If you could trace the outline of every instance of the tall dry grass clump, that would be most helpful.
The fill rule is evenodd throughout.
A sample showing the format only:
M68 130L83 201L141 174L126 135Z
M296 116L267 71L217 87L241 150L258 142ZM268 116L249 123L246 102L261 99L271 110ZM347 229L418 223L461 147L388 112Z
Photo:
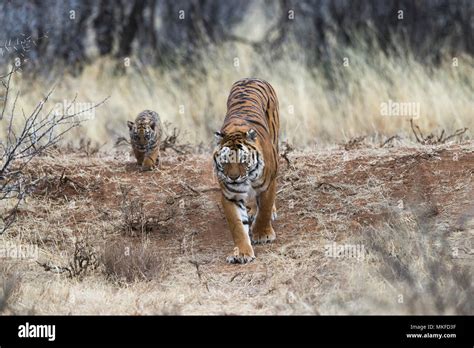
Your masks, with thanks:
M19 273L11 266L5 262L3 262L0 267L0 314L4 314L11 310L11 305L18 299L20 291L21 285L21 277Z
M76 77L66 76L58 83L55 94L57 103L72 99L71 91L78 91L78 101L87 102L111 96L106 106L96 113L94 118L70 135L70 140L78 139L78 135L92 139L96 143L112 145L118 136L127 136L125 121L147 108L156 110L164 120L187 132L185 140L194 143L211 143L212 132L219 128L226 111L226 100L232 83L241 78L251 76L267 79L275 87L280 101L282 137L299 146L305 146L321 142L336 142L358 135L378 135L410 134L409 118L414 118L423 129L443 128L449 131L465 127L472 129L474 118L474 107L472 77L474 73L474 59L467 55L452 57L446 55L444 61L437 67L425 64L414 57L400 44L398 51L386 52L361 39L355 48L339 47L336 41L332 42L336 53L329 63L323 63L315 68L309 68L305 63L308 52L300 51L296 45L286 45L281 56L272 58L269 52L263 52L243 43L228 43L208 49L200 67L187 65L151 67L132 57L129 61L97 60ZM55 81L50 77L30 81L22 79L15 80L16 88L26 95L18 107L30 110L46 87ZM381 105L390 101L398 103L417 103L420 113L396 117L381 115Z

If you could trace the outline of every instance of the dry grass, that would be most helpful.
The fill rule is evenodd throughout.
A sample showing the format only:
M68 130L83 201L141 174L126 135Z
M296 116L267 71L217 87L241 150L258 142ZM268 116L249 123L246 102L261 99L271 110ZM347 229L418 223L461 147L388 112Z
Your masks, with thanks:
M296 56L290 44L278 60L269 62L268 57L243 44L227 45L206 50L205 74L192 73L185 67L172 68L166 67L152 68L131 57L131 66L125 68L125 75L116 75L116 63L108 60L99 60L85 68L82 74L76 77L67 76L42 78L32 81L15 79L15 91L21 90L22 96L18 103L18 109L30 110L54 81L57 85L51 104L72 100L76 92L80 102L96 102L110 95L107 105L96 111L95 117L68 138L77 144L80 138L90 139L99 146L111 147L119 137L128 137L125 121L134 118L137 113L147 108L156 110L163 119L185 132L183 139L193 144L211 144L213 132L220 127L226 108L226 99L232 83L243 77L254 76L266 79L274 85L280 101L283 138L300 147L322 143L347 142L350 138L362 135L378 136L411 135L409 119L415 117L420 128L429 130L439 128L451 133L464 127L473 129L474 116L473 87L470 81L474 73L474 62L471 56L458 56L458 66L453 66L452 57L446 56L444 62L438 67L427 66L416 60L400 46L399 52L391 52L388 56L374 48L369 49L361 42L358 49L339 49L331 64L312 69L305 67L303 52ZM381 105L390 101L399 103L414 102L420 106L420 114L403 117L382 116ZM343 65L346 56L349 60L349 66Z
M20 291L21 283L21 276L12 266L5 262L0 265L0 314L9 313L12 304L18 301L18 296Z
M131 56L131 65L118 74L115 60L97 59L78 76L44 76L32 81L17 75L12 81L12 96L19 92L16 122L22 123L21 109L28 115L54 83L56 88L44 110L72 102L77 92L77 102L94 103L110 96L109 101L66 138L69 148L54 148L32 162L22 175L35 185L33 194L20 204L16 222L0 240L0 252L5 245L33 245L39 248L38 259L0 258L0 314L454 314L473 314L474 213L473 198L474 143L470 140L474 122L473 57L458 55L455 67L450 56L445 56L438 67L425 66L400 45L399 51L386 54L361 42L357 48L347 49L332 41L333 62L310 70L305 64L305 53L290 44L275 61L246 44L226 44L206 50L202 73L185 66L150 68ZM248 265L227 265L224 259L233 246L220 204L208 148L226 113L226 98L233 82L248 75L266 79L275 87L281 105L281 171L278 179L276 243L255 248L257 259ZM163 164L159 171L140 172L130 155L126 122L144 109L155 109L168 126L163 146ZM421 114L402 117L382 116L382 105L391 101L397 103L415 102ZM327 254L332 246L343 247L343 253ZM0 136L8 125L0 122ZM417 127L411 127L410 119L414 117Z
M104 272L107 278L112 281L121 284L126 284L138 281L143 281L158 280L164 276L167 267L164 256L160 255L159 250L155 250L145 242L142 242L137 245L131 245L124 241L119 241L103 250L102 262L104 266Z
M91 156L81 153L39 158L28 175L44 177L44 185L21 207L18 221L0 243L33 244L39 247L39 262L67 266L74 258L77 240L85 238L99 256L100 266L75 277L48 271L31 260L7 260L22 276L21 285L8 300L6 313L75 314L387 314L472 314L474 218L472 200L473 143L382 147L367 140L349 151L338 147L307 151L285 151L290 165L282 157L277 202L279 218L275 225L278 239L274 244L256 247L257 260L247 265L227 265L224 259L233 246L219 203L219 193L213 177L209 153L185 156L169 152L163 159L163 169L145 173L139 172L128 155L118 150L109 155ZM142 231L126 214L130 204L142 205L146 228ZM356 254L327 254L327 246L361 246ZM124 229L126 220L132 224L133 233ZM131 187L124 200L122 187Z

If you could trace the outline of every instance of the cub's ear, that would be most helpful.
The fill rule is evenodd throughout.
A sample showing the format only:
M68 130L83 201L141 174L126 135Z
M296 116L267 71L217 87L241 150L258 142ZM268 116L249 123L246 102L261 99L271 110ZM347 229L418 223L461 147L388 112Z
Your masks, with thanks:
M134 122L130 121L127 121L127 123L129 130L133 130L132 129L134 125Z
M155 131L156 125L156 123L155 122L151 122L150 126L153 131Z
M247 131L246 135L248 140L253 141L255 141L257 136L257 134L255 130L253 129L249 129L251 130Z
M221 131L217 131L213 134L215 135L215 140L217 144L221 141L222 141L223 137L224 137L224 133L220 132Z

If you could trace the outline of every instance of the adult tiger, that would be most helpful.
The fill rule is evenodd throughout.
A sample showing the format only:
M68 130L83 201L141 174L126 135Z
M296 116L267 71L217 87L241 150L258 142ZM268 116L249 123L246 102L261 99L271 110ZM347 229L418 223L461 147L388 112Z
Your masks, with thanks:
M143 170L149 170L155 166L159 160L159 155L160 143L162 132L162 125L159 116L156 112L149 110L144 110L136 117L135 122L127 121L127 123L129 130L132 148L135 156L137 160L137 164L141 166Z
M278 148L279 114L278 100L275 91L268 82L253 78L246 78L233 83L227 102L227 112L221 130L215 133L217 140L217 146L213 154L215 171L222 191L222 203L227 221L232 234L234 245L233 253L226 258L229 263L246 263L252 261L255 257L251 242L256 243L272 242L276 237L271 221L276 214L274 203L276 194L276 180L278 168ZM252 209L247 213L246 205L250 205L255 198L257 209Z

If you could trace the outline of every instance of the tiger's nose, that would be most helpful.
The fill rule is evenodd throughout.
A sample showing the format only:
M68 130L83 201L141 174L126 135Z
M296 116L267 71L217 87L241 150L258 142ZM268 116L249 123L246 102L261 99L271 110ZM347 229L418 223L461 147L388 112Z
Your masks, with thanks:
M240 176L240 174L238 173L229 173L228 177L230 178L228 179L234 180L238 179Z

